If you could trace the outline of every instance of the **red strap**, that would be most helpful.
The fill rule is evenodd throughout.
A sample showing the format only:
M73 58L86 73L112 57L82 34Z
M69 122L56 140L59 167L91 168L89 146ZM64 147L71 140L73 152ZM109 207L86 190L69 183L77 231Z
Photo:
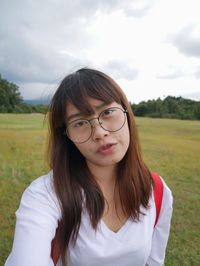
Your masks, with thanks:
M155 227L157 223L159 216L162 202L163 194L163 183L159 175L156 174L152 172L153 173L151 173L155 183L154 192L154 197L156 208L156 218L154 226Z
M60 225L60 221L58 224L58 227L57 227L54 239L52 240L51 247L51 257L54 263L54 265L56 265L59 259L60 255L58 252L56 254L55 249L56 251L55 246L55 242L58 231Z

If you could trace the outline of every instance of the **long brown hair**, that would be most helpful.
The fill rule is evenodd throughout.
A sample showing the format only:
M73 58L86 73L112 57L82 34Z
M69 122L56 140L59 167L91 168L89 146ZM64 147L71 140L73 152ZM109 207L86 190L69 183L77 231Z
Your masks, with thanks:
M96 229L98 223L102 216L105 204L103 194L100 188L88 169L85 159L70 139L65 134L66 127L65 123L67 102L70 102L75 106L83 113L88 114L92 114L92 109L88 102L88 97L90 97L102 100L107 104L114 102L121 104L123 108L128 111L127 116L130 133L130 142L129 147L123 159L118 163L117 182L119 189L119 194L122 207L124 213L127 217L131 217L133 221L138 222L141 214L140 207L148 208L148 204L152 191L152 186L153 182L150 171L142 159L135 120L129 103L126 97L116 82L104 73L96 70L86 68L82 68L64 78L57 90L50 104L49 111L49 119L50 131L49 146L50 166L53 171L53 176L55 191L61 207L62 217L60 223L58 236L56 240L62 260L64 265L66 262L65 258L70 240L75 245L81 222L81 217L83 202L83 197L85 198L86 206L93 228Z

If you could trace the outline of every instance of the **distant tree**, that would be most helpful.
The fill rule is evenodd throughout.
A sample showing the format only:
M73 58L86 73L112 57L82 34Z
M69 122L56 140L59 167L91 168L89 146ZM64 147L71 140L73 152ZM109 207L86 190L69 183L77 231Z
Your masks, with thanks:
M196 118L196 119L200 120L200 102L199 102L195 104L194 107L194 114Z
M176 114L180 113L181 109L180 111L180 106L178 102L176 97L168 96L169 97L165 98L163 103L166 107L166 108L168 111L168 113L178 113Z
M23 100L21 96L19 91L19 87L16 84L8 82L6 79L2 79L1 74L0 77L0 112L9 112L9 113L13 112L14 108L19 105L23 102Z
M32 112L37 113L41 113L45 114L47 112L48 108L48 106L46 105L33 105L32 108Z
M154 100L148 100L146 104L147 105L148 113L150 114L151 113L155 113L156 111L156 101Z
M169 96L162 100L159 98L156 100L148 100L147 102L143 101L138 104L131 104L131 109L132 107L133 113L137 116L144 116L156 118L169 118L184 119L193 120L191 119L196 119L200 120L200 102L197 102L189 99L185 99L181 97L177 97Z
M136 106L135 111L135 115L138 116L145 116L147 112L147 107L145 102L142 102Z
M155 102L155 113L159 115L157 116L161 118L162 116L163 118L164 109L165 109L162 101L159 97Z
M23 104L20 105L20 107L22 111L22 113L32 113L32 106L28 104L23 103Z

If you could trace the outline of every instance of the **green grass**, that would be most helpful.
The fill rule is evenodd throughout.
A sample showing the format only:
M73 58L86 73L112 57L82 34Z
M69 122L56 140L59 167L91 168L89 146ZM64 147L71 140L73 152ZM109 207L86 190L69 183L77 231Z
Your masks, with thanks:
M200 233L199 230L200 170L200 121L187 121L163 119L137 118L137 122L142 149L143 156L146 162L153 171L160 174L165 180L172 191L174 199L174 209L170 237L167 249L165 265L174 266L181 265L200 265L199 249L200 251L199 238ZM0 266L4 264L6 258L11 250L13 238L15 222L15 212L18 208L22 192L30 183L34 179L47 172L47 166L44 159L47 129L43 124L44 116L36 114L29 114L25 115L17 114L0 114L0 226Z
M199 226L199 204L200 198L199 194L200 188L200 121L189 121L162 119L141 118L136 120L139 128L139 134L142 146L143 156L145 160L152 170L160 174L165 180L172 191L174 200L173 209L174 207L171 230L167 251L165 265L200 265L200 260L199 251L200 247L199 238L200 233Z
M24 115L10 114L0 114L0 227L0 265L4 265L5 260L12 246L13 237L15 222L15 212L17 209L20 201L21 195L24 190L34 178L46 172L45 167L44 157L46 138L46 130L43 124L44 119L44 115L32 115L28 114Z

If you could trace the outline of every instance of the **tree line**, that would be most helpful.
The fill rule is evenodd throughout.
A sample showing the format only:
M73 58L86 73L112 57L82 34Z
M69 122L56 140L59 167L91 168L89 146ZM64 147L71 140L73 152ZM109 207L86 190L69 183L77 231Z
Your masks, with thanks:
M194 101L189 99L185 99L181 97L175 97L169 96L162 100L159 97L157 100L153 100L143 101L138 104L130 103L132 109L135 116L147 117L158 118L174 118L179 119L200 120L200 102ZM0 74L0 113L45 113L48 109L47 105L36 105L25 103L19 91L19 87L15 84L7 81L8 80L2 78Z
M153 100L143 101L138 104L131 104L132 109L136 117L137 116L157 118L170 118L194 120L200 120L200 101L194 101L189 99L185 99L181 97L177 97L169 96L162 100L159 97L157 100Z
M45 113L47 110L47 106L43 105L33 105L25 103L19 91L19 87L15 84L7 81L7 80L2 78L0 73L0 113L32 113L36 112L37 113Z

